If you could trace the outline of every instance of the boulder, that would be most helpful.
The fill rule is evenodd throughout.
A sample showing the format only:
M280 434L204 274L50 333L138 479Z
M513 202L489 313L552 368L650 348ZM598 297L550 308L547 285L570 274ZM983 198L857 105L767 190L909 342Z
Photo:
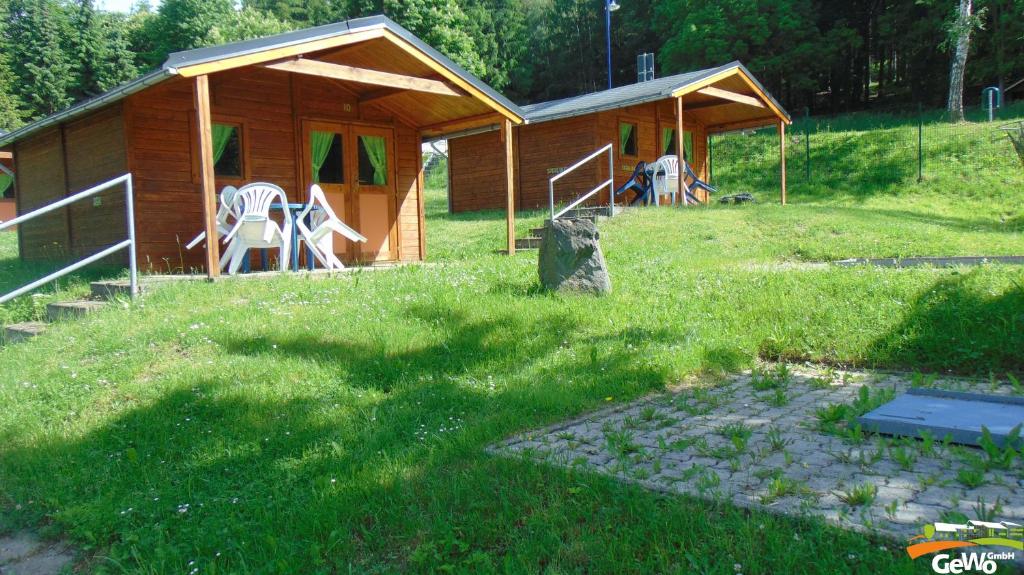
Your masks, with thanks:
M543 236L539 251L539 264L538 268L541 284L545 289L598 294L609 293L611 289L611 281L599 242L599 233L593 221L582 219L560 219L545 224Z

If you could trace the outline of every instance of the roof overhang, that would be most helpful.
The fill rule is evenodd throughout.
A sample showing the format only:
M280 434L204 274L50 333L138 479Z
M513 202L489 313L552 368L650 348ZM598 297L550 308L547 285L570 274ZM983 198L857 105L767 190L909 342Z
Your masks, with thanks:
M431 70L437 81L448 83L485 105L488 112L486 121L508 121L514 124L526 123L525 115L520 108L467 71L396 23L384 16L373 16L269 37L198 49L172 54L161 68L94 98L0 136L0 148L50 127L69 121L112 104L175 76L191 78L249 66L255 66L382 39Z
M770 125L780 122L791 123L790 115L781 106L740 62L736 61L718 67L661 78L643 83L624 86L590 94L526 106L525 111L529 123L539 123L581 116L682 97L693 102L688 109L692 112L714 105L732 106L732 110L740 110L744 106L762 108L764 113L742 113L740 120L735 125L745 127ZM734 129L732 124L721 124L724 129ZM715 84L722 85L729 89L717 88Z
M683 97L693 94L702 93L714 97L719 97L726 100L731 99L727 94L714 94L714 85L732 78L737 78L751 91L751 95L739 94L743 96L754 97L773 113L774 121L791 124L792 120L790 116L784 109L750 73L742 64L736 63L724 69L699 80L677 88L671 92L671 97ZM737 99L738 104L743 102ZM757 121L751 120L751 124Z

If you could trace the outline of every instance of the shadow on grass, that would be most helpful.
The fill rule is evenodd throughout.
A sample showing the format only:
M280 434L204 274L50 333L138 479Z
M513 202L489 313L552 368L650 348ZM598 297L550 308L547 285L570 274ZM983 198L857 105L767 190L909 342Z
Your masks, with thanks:
M938 281L908 304L906 312L899 324L871 344L865 353L869 361L877 365L900 366L917 370L954 371L984 375L992 371L1024 372L1024 289L1024 274L1018 274L1013 286L1004 293L993 295L988 287L973 280L980 272L976 270Z
M385 336L376 342L310 337L285 340L248 336L222 341L227 353L241 356L240 365L286 359L337 368L336 385L267 382L254 378L210 378L183 384L149 404L128 410L74 439L56 433L25 446L11 429L0 462L0 479L6 502L36 501L34 522L51 515L78 540L101 548L113 543L112 559L161 571L183 567L186 558L224 554L229 565L268 564L286 559L282 571L309 572L326 563L339 569L356 556L370 556L385 563L421 539L441 539L452 527L452 514L475 516L487 509L501 509L508 498L533 497L528 493L504 493L483 458L483 447L513 432L557 419L596 403L606 394L627 397L658 387L666 376L655 366L638 361L622 342L635 337L672 339L672 333L613 333L591 340L597 352L587 359L560 351L577 326L571 317L553 312L534 322L509 313L485 320L472 320L455 310L409 306L408 315L434 324L443 337L417 348L393 349ZM518 510L508 508L501 528L475 534L479 547L502 548L500 533L515 527ZM517 385L487 386L487 372L522 372ZM561 374L584 375L570 381L556 379ZM461 533L472 532L474 525L457 525Z
M1017 234L1024 230L1024 216L1010 219L1002 222L989 218L968 218L917 212L907 210L848 208L836 208L851 213L856 214L866 220L876 219L880 216L902 221L911 221L923 224L936 225L960 231L981 231ZM984 247L979 247L979 255L984 255Z
M393 349L385 333L374 342L312 336L281 340L248 334L221 341L240 366L239 376L183 381L151 402L96 423L84 434L57 432L29 439L5 437L0 474L4 503L33 502L22 521L54 520L87 547L101 550L120 571L185 572L194 567L211 572L303 572L497 572L500 565L513 572L677 572L712 568L724 552L732 563L764 566L767 572L787 572L794 553L810 556L823 545L844 551L820 572L842 572L846 555L875 556L888 572L906 571L906 560L877 547L878 542L809 521L789 519L681 497L665 497L600 476L485 455L483 447L512 433L591 408L606 395L630 397L661 385L665 375L625 345L635 341L678 341L670 330L625 330L589 338L590 357L566 353L565 341L578 327L573 317L554 311L532 321L508 312L479 321L451 309L410 306L406 313L418 321L433 323L441 336L415 349ZM281 358L317 367L337 365L336 385L246 379L244 368ZM521 374L522 385L493 387L471 385L466 374L482 380L491 369ZM738 360L728 349L708 352L724 367ZM580 375L570 385L554 378L558 374Z

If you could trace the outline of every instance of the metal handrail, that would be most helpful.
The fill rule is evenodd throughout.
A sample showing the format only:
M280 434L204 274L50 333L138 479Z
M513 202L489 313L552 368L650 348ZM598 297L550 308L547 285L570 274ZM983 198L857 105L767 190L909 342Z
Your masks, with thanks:
M8 221L0 223L0 231L12 227L67 206L121 184L125 185L128 238L84 259L69 265L47 276L0 297L0 304L4 303L44 285L127 247L129 254L130 282L130 294L133 300L138 293L138 282L132 175L129 173L100 184L48 205Z
M609 143L605 146L576 162L576 163L549 179L549 203L551 220L554 221L586 200L606 186L609 187L610 206L610 215L614 215L614 167L613 144ZM565 208L556 213L554 197L554 183L562 178L605 152L608 152L609 166L609 179L575 200Z

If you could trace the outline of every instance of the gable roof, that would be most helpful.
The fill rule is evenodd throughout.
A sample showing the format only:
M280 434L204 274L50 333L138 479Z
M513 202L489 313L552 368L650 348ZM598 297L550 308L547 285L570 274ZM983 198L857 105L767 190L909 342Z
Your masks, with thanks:
M263 52L325 40L378 29L387 31L411 44L450 72L478 90L515 116L526 119L522 109L475 76L386 16L380 15L350 20L261 38L172 53L161 67L138 78L91 99L83 101L57 113L0 136L0 148L48 127L82 116L90 112L114 103L180 74L179 69L242 56L257 55Z
M745 74L773 105L789 120L789 116L781 106L738 60L718 67L694 71L563 99L522 106L529 123L536 123L572 117L662 100L675 96L679 92L702 81L731 70L737 70Z

